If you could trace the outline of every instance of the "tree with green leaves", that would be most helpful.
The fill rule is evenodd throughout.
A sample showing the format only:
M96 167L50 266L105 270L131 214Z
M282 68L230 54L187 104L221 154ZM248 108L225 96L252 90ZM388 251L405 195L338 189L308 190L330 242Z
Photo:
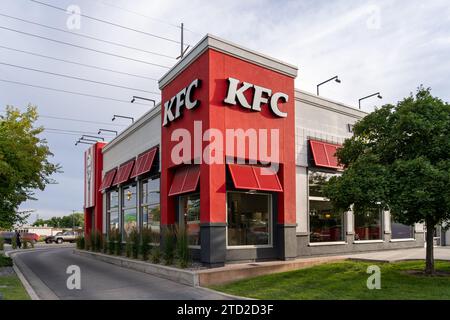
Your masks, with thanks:
M54 173L59 171L60 166L56 164L52 164L48 159L53 155L50 151L46 140L38 136L44 131L43 127L34 127L35 123L38 118L37 108L29 105L26 111L22 113L17 109L10 106L6 106L6 114L0 117L0 228L9 229L16 224L24 223L29 214L16 211L20 204L28 200L36 200L33 196L36 189L40 190L44 190L47 184L55 182L50 177Z
M324 187L324 193L332 202L336 208L347 210L353 205L353 212L360 212L378 206L389 210L396 221L404 224L425 223L427 231L426 267L424 271L428 274L435 274L433 244L434 227L450 220L450 105L433 96L428 88L419 87L416 94L412 94L395 105L387 104L376 110L355 124L353 137L345 141L342 148L337 151L337 157L345 169L341 177L332 177Z
M58 217L52 217L49 219L37 219L33 224L33 226L41 226L46 225L51 227L60 228L68 228L77 227L84 228L84 213L79 213L75 212L75 213L69 215Z

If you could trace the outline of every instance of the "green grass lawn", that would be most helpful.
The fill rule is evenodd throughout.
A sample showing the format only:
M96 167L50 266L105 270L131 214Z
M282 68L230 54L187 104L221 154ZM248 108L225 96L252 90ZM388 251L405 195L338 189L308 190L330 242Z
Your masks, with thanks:
M239 281L229 284L210 287L216 290L235 295L259 299L316 300L322 300L387 299L450 299L450 276L437 276L413 275L407 272L411 270L422 271L424 267L424 261L413 261L394 263L373 263L348 261L326 264L305 269L263 276ZM369 290L365 284L370 274L366 273L367 267L376 264L381 268L381 290ZM450 262L436 261L436 269L450 272Z
M16 275L11 275L9 276L0 276L0 292L2 295L4 300L28 300L30 299L25 289L24 289L20 280Z
M28 300L30 299L19 278L14 274L12 275L0 275L0 292L4 300ZM11 259L0 254L0 267L11 267L13 264Z

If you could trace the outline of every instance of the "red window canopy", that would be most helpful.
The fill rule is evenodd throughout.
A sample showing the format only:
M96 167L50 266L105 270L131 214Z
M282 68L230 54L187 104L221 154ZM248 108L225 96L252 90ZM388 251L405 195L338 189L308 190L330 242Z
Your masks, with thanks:
M333 144L315 140L309 140L312 153L315 164L317 166L336 169L341 169L342 167L338 165L338 160L336 154L337 149L341 147L341 145Z
M228 165L235 188L239 189L258 190L269 191L282 192L283 190L277 174L278 173L267 167L260 167L248 165L228 164Z
M134 178L138 176L142 175L150 171L151 169L158 149L156 148L152 148L152 149L144 153L137 158L136 163L132 171L130 178Z
M190 166L186 166L176 169L171 186L169 192L169 196L172 196L186 193L193 192L197 189L198 184L200 175L200 165L192 165Z
M120 166L112 184L114 186L125 182L128 180L129 180L131 172L133 168L135 161L136 160L132 160Z
M104 190L110 187L111 187L112 183L116 173L117 169L113 169L113 170L108 171L103 178L102 183L100 187L100 190Z

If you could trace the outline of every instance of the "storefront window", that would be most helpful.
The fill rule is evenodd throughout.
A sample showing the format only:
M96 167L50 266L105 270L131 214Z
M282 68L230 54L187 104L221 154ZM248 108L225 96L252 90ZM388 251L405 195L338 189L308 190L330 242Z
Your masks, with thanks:
M184 224L188 235L189 240L189 244L193 246L200 246L200 194L190 194L188 195L184 195L179 197L180 214L180 224Z
M123 236L124 239L133 229L133 228L137 228L137 210L136 185L130 185L122 188L122 206L123 228L124 231Z
M109 191L107 194L107 216L108 216L107 220L109 224L109 230L107 231L118 230L119 228L119 194L117 190L113 190L115 191Z
M354 215L355 223L355 240L382 240L382 212L380 208L373 208L371 209L367 209L362 212L355 211Z
M344 240L343 213L335 210L333 208L329 201L321 201L309 200L310 224L310 242L321 242L342 241Z
M271 195L267 194L248 193L240 192L227 192L227 199L228 221L228 246L235 246L258 245L271 245Z
M160 178L150 180L146 180L141 183L141 201L142 219L143 228L149 228L155 236L155 241L159 239L160 231Z
M394 239L413 239L414 237L414 230L413 226L402 224L395 221L392 221L391 226L391 238Z
M310 242L323 242L344 241L344 213L341 211L335 210L330 202L323 195L322 188L325 182L334 175L328 173L312 171L309 175L309 206Z

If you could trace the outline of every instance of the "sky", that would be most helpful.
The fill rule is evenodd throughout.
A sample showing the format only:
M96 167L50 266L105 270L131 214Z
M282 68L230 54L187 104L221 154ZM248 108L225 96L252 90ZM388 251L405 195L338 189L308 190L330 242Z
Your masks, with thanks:
M122 131L130 122L126 119L111 120L114 114L138 117L151 108L151 104L132 104L128 102L134 94L160 101L157 80L175 63L180 51L180 22L185 24L184 40L192 48L207 32L297 66L299 70L295 85L299 89L315 93L317 84L338 74L342 83L331 82L321 87L321 96L356 107L360 98L379 91L384 99L369 99L363 102L362 109L369 112L386 103L395 103L416 90L419 85L432 88L432 93L446 101L450 101L450 7L447 0L423 1L354 1L350 0L332 1L249 1L235 0L221 1L79 0L1 0L0 19L0 113L8 105L24 110L28 104L36 105L41 116L37 123L47 129L41 136L46 139L54 156L50 161L61 164L63 172L53 176L57 183L36 194L38 201L27 201L21 205L20 210L34 210L29 220L70 214L74 210L81 211L83 204L83 152L88 145L73 145L82 133L95 133L101 128ZM110 100L54 91L17 84L16 82L116 99ZM17 67L25 67L90 80L96 83L23 69ZM120 74L42 57L45 56L121 72ZM82 14L99 20L75 16L66 10L80 10ZM122 44L128 48L96 40L91 38ZM44 5L45 3L64 9L60 10ZM42 56L31 55L17 50L29 52ZM106 141L111 140L111 135L105 135Z

